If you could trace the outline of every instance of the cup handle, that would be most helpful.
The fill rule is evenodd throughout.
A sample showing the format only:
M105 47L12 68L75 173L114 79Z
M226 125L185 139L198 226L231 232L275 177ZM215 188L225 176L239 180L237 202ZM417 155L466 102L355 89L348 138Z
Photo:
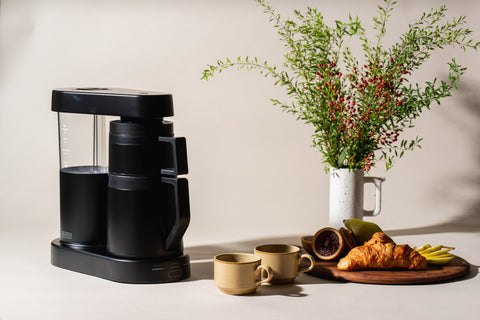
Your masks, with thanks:
M385 178L375 177L364 177L364 183L373 183L375 186L375 206L374 210L363 210L363 215L366 216L376 216L380 213L381 209L381 190L382 182L385 181Z
M298 270L298 274L305 272L307 272L313 269L315 265L315 261L313 257L309 254L303 254L299 257L298 261L299 265L302 259L306 259L310 261L310 265L308 267L302 268Z
M256 269L257 274L259 274L260 281L257 281L256 284L257 287L264 283L270 282L273 276L273 272L271 268L269 266L263 265L259 265ZM267 274L267 278L263 278L263 272L264 270Z

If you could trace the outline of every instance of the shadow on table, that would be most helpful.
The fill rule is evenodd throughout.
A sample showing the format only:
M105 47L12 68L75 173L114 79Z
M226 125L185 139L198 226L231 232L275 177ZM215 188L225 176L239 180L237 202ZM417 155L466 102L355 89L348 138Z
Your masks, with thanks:
M304 297L309 296L305 293L301 291L303 291L302 285L319 284L326 283L330 283L331 281L303 274L300 274L296 279L294 283L289 284L285 284L279 285L280 284L270 285L272 284L263 285L258 288L256 293L250 296L267 296L271 295L275 296L298 297Z
M460 279L458 280L466 280L471 279L477 276L479 272L480 266L475 265L471 264L470 265L470 270L468 274Z

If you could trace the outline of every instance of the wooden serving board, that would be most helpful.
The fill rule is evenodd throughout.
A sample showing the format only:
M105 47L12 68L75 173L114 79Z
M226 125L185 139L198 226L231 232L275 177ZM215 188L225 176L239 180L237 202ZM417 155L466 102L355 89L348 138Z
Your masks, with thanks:
M456 256L446 265L441 266L429 265L427 270L376 270L346 271L338 270L336 266L339 261L323 261L317 260L314 268L307 273L314 276L331 279L339 280L362 283L377 284L424 284L442 282L458 278L469 273L470 265L467 261L457 256Z

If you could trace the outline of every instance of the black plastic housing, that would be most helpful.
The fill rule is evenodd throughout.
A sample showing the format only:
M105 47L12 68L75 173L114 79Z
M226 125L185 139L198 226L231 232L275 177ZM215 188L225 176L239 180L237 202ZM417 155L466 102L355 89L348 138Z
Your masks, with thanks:
M173 166L174 159L170 145L159 143L158 137L161 136L173 137L173 123L161 119L153 121L130 121L122 119L110 122L109 144L109 172L120 174L145 175L160 174L162 168L169 168Z
M141 284L150 284L171 282L183 280L190 276L190 259L188 253L184 252L180 255L175 257L134 259L126 259L113 256L107 251L104 246L92 247L81 247L75 248L66 246L62 244L59 237L51 242L51 263L58 267L77 272L113 281L126 283Z
M107 250L115 256L127 258L148 258L173 257L181 255L183 251L182 238L188 226L190 219L188 184L187 180L183 178L162 178L142 176L132 176L109 174L107 227L108 243Z
M69 113L96 114L136 118L145 118L147 119L168 117L174 115L173 100L171 94L162 93L138 90L115 88L64 88L60 89L54 89L52 93L52 111Z

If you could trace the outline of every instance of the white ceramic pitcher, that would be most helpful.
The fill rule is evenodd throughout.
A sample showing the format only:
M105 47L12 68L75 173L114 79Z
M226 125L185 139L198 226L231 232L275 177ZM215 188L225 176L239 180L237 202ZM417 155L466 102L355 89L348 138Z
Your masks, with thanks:
M362 220L364 216L375 216L379 214L381 210L381 185L385 178L364 176L363 170L359 169L346 169L330 168L330 186L329 221L330 227L339 228L344 226L343 219L355 218ZM372 210L364 210L364 183L373 183L375 186L375 208Z

